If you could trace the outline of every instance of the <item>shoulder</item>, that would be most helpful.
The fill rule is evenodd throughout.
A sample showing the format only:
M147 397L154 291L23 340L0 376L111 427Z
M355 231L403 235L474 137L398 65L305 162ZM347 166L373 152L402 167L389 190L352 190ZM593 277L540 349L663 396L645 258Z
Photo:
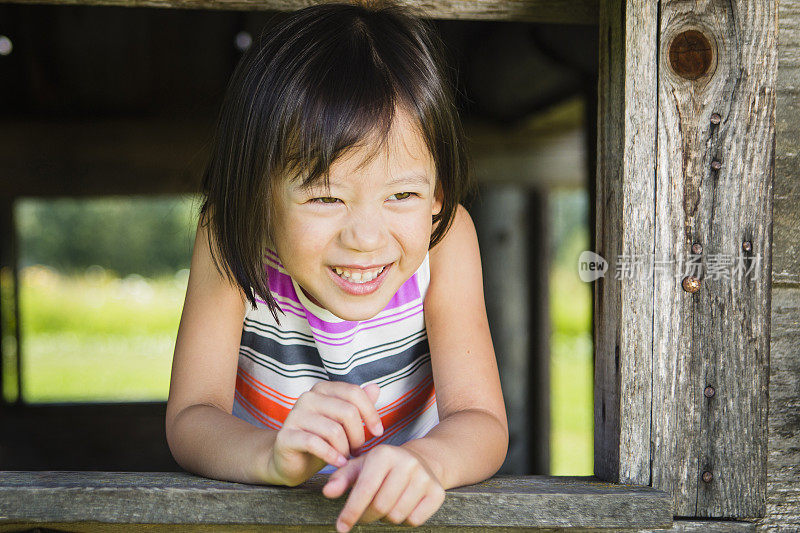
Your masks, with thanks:
M471 217L465 208L459 204L452 225L440 242L429 251L430 273L430 282L428 294L429 299L443 298L448 301L452 296L454 291L462 290L467 283L480 286L482 292L481 264L478 241L475 227Z
M435 277L436 272L449 271L455 262L468 261L479 256L477 235L473 221L467 210L459 204L450 228L440 242L430 250L429 255L430 260L431 278Z

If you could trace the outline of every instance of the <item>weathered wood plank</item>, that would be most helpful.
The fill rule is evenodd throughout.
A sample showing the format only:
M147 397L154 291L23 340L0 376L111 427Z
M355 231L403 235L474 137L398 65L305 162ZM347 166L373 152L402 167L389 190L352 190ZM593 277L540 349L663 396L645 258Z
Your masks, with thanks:
M598 0L571 0L567 1L551 0L430 0L423 3L411 0L398 0L398 3L408 5L418 9L423 16L439 19L472 19L583 24L593 24L597 23ZM323 2L312 0L3 0L1 3L77 5L98 5L128 7L143 7L193 9L249 10L264 10L291 11Z
M781 0L779 4L778 65L776 116L776 144L775 163L773 244L772 253L773 265L772 278L774 282L800 283L800 4L790 0Z
M235 483L205 478L186 473L80 472L36 472L0 471L0 525L15 523L79 522L168 524L307 525L333 525L348 495L331 501L321 494L321 489L329 476L318 474L296 488ZM665 493L649 487L614 485L588 477L496 476L481 483L448 490L444 505L425 523L429 526L456 527L480 526L489 527L672 527L671 498Z
M655 272L654 360L652 485L674 494L676 515L704 517L764 517L766 501L767 392L769 343L771 212L777 54L777 3L773 1L712 1L690 5L677 0L662 2L660 12L659 99L655 258L667 263ZM700 279L698 293L682 289L681 279L692 273ZM697 271L686 263L696 244L702 245ZM733 272L740 259L750 272ZM686 30L698 30L708 41L686 34Z
M37 527L35 523L0 524L0 533L53 533L57 531L66 531L78 533L129 533L134 532L163 533L330 533L335 531L334 526L302 525L268 525L246 526L231 524L208 525L162 524L110 524L86 522L82 523L48 523L46 529ZM436 533L443 531L450 533L527 533L533 531L540 533L726 533L745 533L757 531L753 521L730 521L724 520L702 521L675 519L671 528L648 529L634 528L540 528L492 527L430 526L425 524L410 531L416 533ZM360 524L352 530L356 533L376 532L381 533L408 533L409 526L397 526L387 522L380 521L370 524Z
M769 415L769 450L767 468L767 515L760 524L759 531L800 531L800 286L783 287L775 286L772 291L772 316L770 350Z
M617 0L601 3L599 26L599 48L596 204L596 252L613 266L620 254L631 255L649 254L653 252L656 122L656 71L658 3L643 0L630 2ZM646 485L650 483L650 426L652 383L652 331L653 305L652 282L641 276L619 282L613 267L595 282L594 319L595 372L594 377L594 474L605 480Z

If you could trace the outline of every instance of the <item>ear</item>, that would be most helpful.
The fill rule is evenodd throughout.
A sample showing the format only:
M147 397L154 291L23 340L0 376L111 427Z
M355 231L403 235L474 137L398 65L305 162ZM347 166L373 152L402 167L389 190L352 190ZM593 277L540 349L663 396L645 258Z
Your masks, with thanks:
M434 195L434 199L432 205L432 215L434 216L440 213L442 209L443 203L444 197L443 199L444 194L439 181L437 181L435 188Z

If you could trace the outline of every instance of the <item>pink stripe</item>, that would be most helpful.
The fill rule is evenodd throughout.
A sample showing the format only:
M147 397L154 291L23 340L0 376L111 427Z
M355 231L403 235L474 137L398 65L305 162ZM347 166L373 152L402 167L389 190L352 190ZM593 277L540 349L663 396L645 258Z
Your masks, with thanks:
M339 341L352 338L356 333L364 328L360 326L368 325L407 313L414 310L423 305L423 303L421 302L414 306L390 315L378 316L374 318L359 322L352 322L357 325L352 333L344 337L333 337L320 334L316 334L315 337L322 338L334 341Z
M306 314L312 327L330 334L344 333L353 329L359 322L352 321L328 322L321 319L315 315L301 303L292 283L291 277L270 265L266 265L266 272L270 291L291 301L302 307ZM381 312L388 311L402 306L421 297L416 272L402 285ZM369 323L376 320L381 320L386 317L380 317L360 322ZM274 253L268 250L266 253L270 258L277 257ZM276 264L283 268L280 262L275 258Z
M402 321L417 315L423 312L423 308L421 308L410 315L404 316L394 320L361 328L360 327L359 331L364 331L375 328L380 327ZM320 344L323 344L331 346L341 346L349 344L353 339L353 335L350 336L350 339L345 342L338 343L334 343L328 342L321 340L315 333L314 335L315 341ZM312 330L312 334L314 333Z
M278 302L278 306L282 311L287 312L301 318L306 319L306 315L298 313L294 308L288 306L286 307L282 306L280 302ZM266 304L267 303L262 300L257 298L256 301L260 303Z
M415 273L405 282L382 311L381 313L404 305L421 297L417 281L417 276ZM311 327L329 334L336 334L346 332L356 327L359 323L354 321L328 322L321 319L309 311L309 324ZM387 316L378 316L378 317L360 322L360 324L369 324L383 319Z

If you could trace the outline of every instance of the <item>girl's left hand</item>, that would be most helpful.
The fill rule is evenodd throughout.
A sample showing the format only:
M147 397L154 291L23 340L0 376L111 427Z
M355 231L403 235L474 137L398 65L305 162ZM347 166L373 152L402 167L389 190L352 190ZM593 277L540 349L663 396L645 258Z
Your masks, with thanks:
M341 533L347 532L357 523L369 523L385 517L394 524L404 523L411 526L419 526L437 511L445 499L445 491L437 478L419 455L403 447L385 444L380 444L364 455L350 458L346 464L332 473L322 491L327 498L339 498L348 487L355 483L336 523L337 531Z

